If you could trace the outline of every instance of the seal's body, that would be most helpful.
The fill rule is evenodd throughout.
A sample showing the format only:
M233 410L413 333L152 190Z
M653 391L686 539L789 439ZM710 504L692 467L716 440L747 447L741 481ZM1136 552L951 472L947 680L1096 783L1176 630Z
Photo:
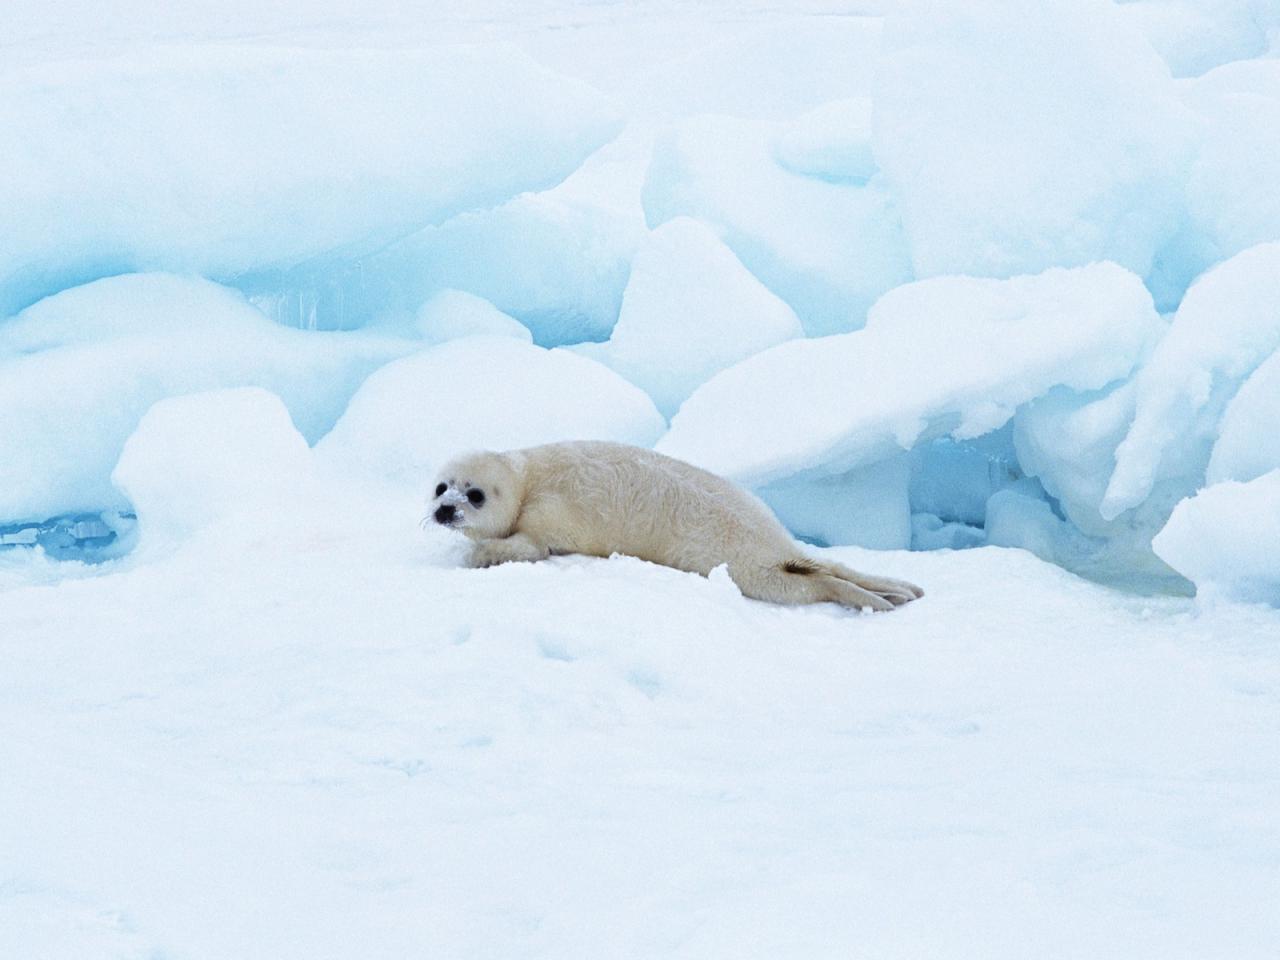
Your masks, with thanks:
M626 555L704 575L722 564L746 597L786 604L832 601L852 607L886 610L922 596L921 589L903 581L869 576L804 554L762 500L721 477L650 450L615 443L583 441L552 444L502 453L480 452L459 457L443 469L435 487L432 508L435 522L461 530L476 542L468 562L479 568L512 561L537 561L553 554Z

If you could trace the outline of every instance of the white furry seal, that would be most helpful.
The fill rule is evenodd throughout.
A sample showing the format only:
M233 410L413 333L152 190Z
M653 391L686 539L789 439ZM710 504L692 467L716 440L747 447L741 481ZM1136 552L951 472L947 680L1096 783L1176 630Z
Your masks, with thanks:
M477 452L457 458L442 469L430 504L431 517L442 525L460 530L476 542L469 559L470 566L483 567L514 561L537 561L554 554L582 554L607 557L617 552L704 576L722 564L745 596L786 605L832 601L854 608L888 610L922 596L923 590L907 582L861 574L841 565L805 556L763 501L718 476L650 450L609 442L565 442L506 452Z

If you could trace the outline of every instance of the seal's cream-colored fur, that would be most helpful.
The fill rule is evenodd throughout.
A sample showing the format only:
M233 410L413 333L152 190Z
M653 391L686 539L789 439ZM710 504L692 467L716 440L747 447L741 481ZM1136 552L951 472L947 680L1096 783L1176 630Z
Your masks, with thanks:
M729 481L683 462L646 449L608 442L566 442L500 453L482 452L465 455L446 465L436 483L431 508L435 521L461 530L475 542L469 561L475 568L573 553L605 557L618 553L704 575L722 564L745 596L776 603L796 604L832 601L851 607L887 610L923 595L919 587L902 581L867 575L804 555L764 502Z

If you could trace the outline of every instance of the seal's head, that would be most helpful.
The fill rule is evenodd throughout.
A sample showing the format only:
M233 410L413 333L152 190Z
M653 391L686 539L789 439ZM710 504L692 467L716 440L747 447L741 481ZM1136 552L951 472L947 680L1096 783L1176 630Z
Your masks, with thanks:
M511 534L519 511L521 484L517 465L506 455L488 452L477 452L458 457L444 466L437 476L424 524L430 520L444 526L460 530L473 539L503 538Z

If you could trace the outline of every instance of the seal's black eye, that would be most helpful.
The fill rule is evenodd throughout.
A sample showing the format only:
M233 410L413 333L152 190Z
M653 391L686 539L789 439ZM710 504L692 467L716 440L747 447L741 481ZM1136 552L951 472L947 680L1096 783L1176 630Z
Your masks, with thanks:
M482 506L485 500L485 495L482 490L473 488L467 492L467 498L471 505L478 507Z
M439 483L435 490L435 497L439 497L443 495L447 489L447 485L444 483Z

